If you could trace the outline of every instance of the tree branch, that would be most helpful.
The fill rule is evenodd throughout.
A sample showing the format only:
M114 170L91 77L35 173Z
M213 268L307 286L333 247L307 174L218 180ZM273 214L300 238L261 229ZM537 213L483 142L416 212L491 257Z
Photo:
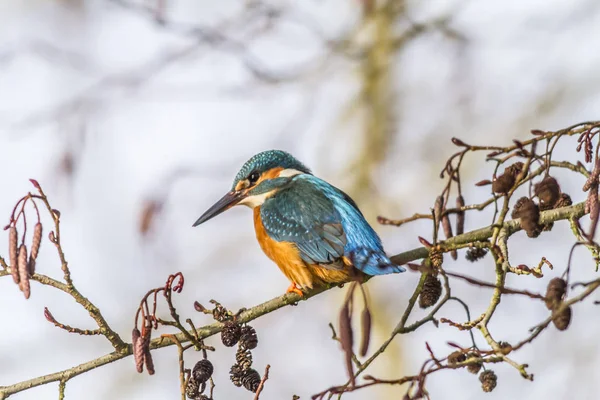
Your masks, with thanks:
M24 390L54 382L65 382L83 373L132 355L132 344L127 344L121 351L115 351L71 368L6 386L0 386L0 400L5 399L11 395ZM307 300L319 294L332 288L331 286L317 289L305 294L303 298L293 293L288 293L265 302L240 313L237 320L240 323L245 323L289 305L294 304L302 300ZM485 240L493 236L494 226L475 230L438 243L445 250L456 248L468 243ZM583 202L572 206L542 212L540 216L540 223L545 224L552 222L582 217L585 213L585 206ZM426 247L420 247L396 255L390 258L397 264L403 264L427 257L430 253ZM217 322L196 329L195 336L200 340L207 338L222 331L224 324ZM68 293L68 286L44 275L36 274L31 278L42 283L48 284ZM149 348L156 349L176 345L176 341L167 337L153 339ZM504 223L502 227L509 235L521 230L519 220L512 220ZM180 343L189 342L189 336L179 332L175 337ZM0 261L6 269L0 270L0 277L10 275L10 269L3 260ZM407 319L403 317L399 331L408 331L416 329L412 326L404 327ZM187 333L193 335L192 331Z

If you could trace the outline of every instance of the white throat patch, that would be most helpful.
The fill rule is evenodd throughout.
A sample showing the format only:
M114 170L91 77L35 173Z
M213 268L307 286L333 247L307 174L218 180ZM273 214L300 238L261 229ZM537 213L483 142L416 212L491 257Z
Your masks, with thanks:
M250 208L254 208L263 204L266 199L273 193L270 192L266 192L268 193L263 193L259 195L249 196L245 198L237 204L244 205Z

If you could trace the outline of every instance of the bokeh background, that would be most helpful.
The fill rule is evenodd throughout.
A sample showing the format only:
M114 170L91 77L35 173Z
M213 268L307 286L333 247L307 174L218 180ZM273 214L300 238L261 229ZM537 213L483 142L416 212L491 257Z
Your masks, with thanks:
M330 0L284 1L134 0L4 0L0 2L0 215L7 220L15 200L31 189L28 178L37 178L62 214L64 245L77 288L99 306L107 319L122 336L128 339L138 302L148 289L162 285L169 274L182 270L187 286L176 299L181 315L194 317L197 326L210 321L192 310L194 299L206 304L213 297L232 309L254 305L283 293L288 282L256 245L250 211L236 208L195 230L190 227L197 217L229 188L238 167L255 152L275 147L291 151L317 174L354 196L392 254L418 246L417 235L431 236L431 227L425 222L398 228L376 226L376 216L403 217L427 211L442 188L439 172L452 152L451 136L476 144L508 144L512 138L526 138L532 128L555 130L600 116L600 3L595 0L422 1ZM563 333L552 328L513 358L529 364L536 381L526 382L510 366L494 366L500 382L494 393L484 394L476 377L464 371L433 374L427 386L433 399L596 399L599 388L598 310L590 303L576 305L571 329ZM332 290L297 306L274 312L253 323L261 340L253 358L259 372L269 362L272 371L261 399L291 399L294 393L304 398L346 379L342 355L327 326L335 320L345 290ZM50 325L42 315L46 305L58 320L75 326L94 328L93 321L68 296L35 284L27 302L8 277L0 281L0 384L4 385L73 366L112 350L103 338L73 336ZM67 386L66 399L162 399L178 397L177 356L174 347L155 352L156 376L138 375L129 358L72 379ZM447 340L468 345L469 336L447 327L428 326L396 341L369 373L386 379L416 373L426 357L425 341L441 356L450 353ZM520 233L511 240L513 263L537 264L543 254L557 267L543 279L510 277L513 286L543 291L548 279L563 272L572 238L564 222L533 242ZM374 348L384 340L398 320L419 276L408 273L375 279L369 283L375 314ZM491 326L496 339L514 342L526 336L529 328L548 316L544 304L506 297ZM230 384L227 374L235 353L213 340L217 399L250 399L252 394ZM491 292L456 282L452 287L477 316L485 309ZM445 267L488 280L494 276L490 259L473 265L461 258ZM401 399L405 387L382 387L343 396L352 399ZM491 176L491 165L472 157L466 161L463 182L474 182ZM39 271L57 277L61 276L54 250L46 242L38 262ZM55 384L14 395L15 399L48 399L58 397ZM556 172L564 190L581 202L581 181ZM594 262L577 252L575 278L591 277ZM140 216L149 204L160 204L147 233L140 232ZM466 202L480 202L489 195L488 189L465 184ZM449 304L439 315L465 321L464 310ZM490 222L489 212L466 219L468 230ZM578 159L572 143L558 152L571 160ZM200 355L189 353L186 359L191 366ZM0 239L0 254L6 254L6 242Z

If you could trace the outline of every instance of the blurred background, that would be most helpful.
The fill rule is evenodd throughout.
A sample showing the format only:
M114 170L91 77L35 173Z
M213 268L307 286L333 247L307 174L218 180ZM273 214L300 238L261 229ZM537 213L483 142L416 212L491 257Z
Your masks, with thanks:
M455 135L468 143L502 145L528 137L530 128L553 130L600 117L600 4L597 0L419 1L383 0L230 1L164 0L128 1L114 0L2 0L0 6L0 214L7 221L15 201L32 188L27 178L37 178L62 214L64 245L76 287L98 305L112 326L128 341L137 304L147 290L163 285L168 274L183 271L187 287L175 298L181 315L194 318L197 326L211 321L193 310L194 299L206 305L213 297L235 311L283 294L289 282L256 245L250 211L239 207L194 230L190 225L228 189L240 165L254 153L274 147L290 151L322 177L352 195L381 235L390 255L417 247L417 235L431 237L431 226L423 221L398 228L377 226L376 215L400 218L427 211L444 185L438 174L454 150L449 139ZM600 388L597 308L590 302L576 305L570 330L561 333L552 328L513 357L529 365L536 381L528 383L510 366L493 366L499 378L496 391L484 395L477 377L462 370L431 375L427 387L433 399L568 399L595 399ZM346 380L342 354L327 325L336 319L345 290L336 289L293 307L274 312L254 322L260 338L253 365L261 374L267 362L273 367L261 399L304 398ZM33 283L31 300L26 301L8 276L0 281L0 386L74 366L113 350L103 338L71 335L50 325L42 315L46 305L60 322L93 330L93 322L69 296ZM175 347L155 352L156 376L137 375L131 357L73 379L67 384L66 399L178 399L178 367ZM415 374L427 356L426 341L440 357L452 352L447 340L469 346L468 333L430 324L397 341L368 373L385 379ZM535 241L520 233L511 238L513 263L535 265L544 255L557 267L543 279L510 276L509 285L542 292L549 278L562 274L573 239L564 221ZM375 330L371 348L380 345L398 321L418 279L417 273L376 278L368 284L374 306ZM497 339L514 343L528 335L528 329L548 316L543 304L505 296L490 326ZM227 376L236 350L224 348L217 337L207 341L218 348L214 356L217 399L252 399L252 394L231 384ZM467 203L483 202L490 190L468 184L491 176L492 166L473 156L465 160L462 176ZM491 291L453 282L454 293L469 303L474 317L486 309ZM494 275L490 258L471 265L461 253L457 262L446 262L446 268L490 281ZM380 387L345 395L349 399L401 399L406 387ZM55 250L44 243L37 270L54 277L61 277ZM574 280L593 277L593 263L588 254L576 252ZM58 385L52 384L14 395L16 399L56 399ZM556 172L563 190L582 202L581 181ZM448 303L439 315L465 322L464 309ZM491 213L467 216L467 230L490 223ZM555 157L579 160L574 140ZM149 209L154 211L143 228L139 222ZM201 355L186 353L190 367ZM0 240L0 254L6 255L6 240Z

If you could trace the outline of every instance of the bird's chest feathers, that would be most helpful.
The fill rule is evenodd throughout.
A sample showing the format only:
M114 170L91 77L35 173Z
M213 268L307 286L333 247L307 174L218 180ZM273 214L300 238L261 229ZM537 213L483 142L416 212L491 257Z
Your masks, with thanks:
M294 244L289 242L278 242L271 238L266 231L262 222L260 211L260 206L253 209L256 236L261 248L268 257L281 267L284 265L302 263L298 250Z

